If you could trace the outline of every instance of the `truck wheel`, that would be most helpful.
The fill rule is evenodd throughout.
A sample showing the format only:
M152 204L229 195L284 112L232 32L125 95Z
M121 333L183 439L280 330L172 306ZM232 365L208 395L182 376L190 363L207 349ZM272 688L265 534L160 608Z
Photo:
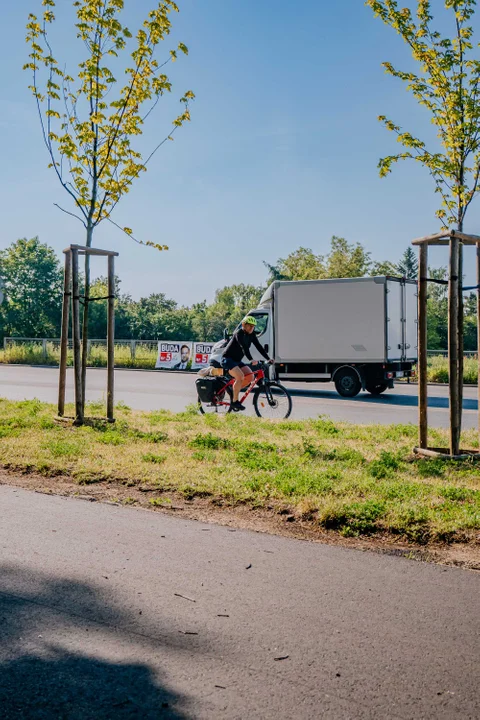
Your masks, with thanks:
M343 368L336 373L334 380L336 389L339 395L343 397L355 397L360 391L362 386L358 374L354 369L348 368Z
M373 395L377 396L381 394L387 390L388 386L387 384L377 383L367 383L366 386L366 390Z

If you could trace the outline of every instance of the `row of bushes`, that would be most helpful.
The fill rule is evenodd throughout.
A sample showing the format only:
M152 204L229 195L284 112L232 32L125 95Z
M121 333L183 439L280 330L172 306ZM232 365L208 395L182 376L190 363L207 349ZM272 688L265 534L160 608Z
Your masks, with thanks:
M433 356L429 358L428 367L428 378L430 382L447 383L449 375L448 370L448 361L446 357L438 356ZM468 384L477 384L478 374L478 359L475 357L464 357L464 382Z
M0 350L0 362L9 364L50 365L54 366L59 364L59 345L54 343L47 343L45 348L40 341L39 343L28 343L10 346L5 350ZM157 349L146 346L137 345L134 358L132 358L131 350L129 345L115 345L115 367L125 368L154 369L157 356ZM448 359L441 356L433 356L429 358L428 378L430 382L448 383ZM92 344L89 356L89 364L93 367L105 367L107 358L105 346ZM471 357L466 357L464 363L464 381L468 384L476 384L478 376L478 359ZM73 365L73 353L70 349L68 360L68 365Z

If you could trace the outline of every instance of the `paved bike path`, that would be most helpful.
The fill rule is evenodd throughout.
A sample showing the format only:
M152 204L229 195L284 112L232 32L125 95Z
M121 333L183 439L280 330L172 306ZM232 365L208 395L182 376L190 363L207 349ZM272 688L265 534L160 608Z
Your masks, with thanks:
M0 714L4 720L23 718L183 718L336 719L435 718L472 720L480 718L480 653L479 574L466 571L189 521L154 512L44 495L0 485Z

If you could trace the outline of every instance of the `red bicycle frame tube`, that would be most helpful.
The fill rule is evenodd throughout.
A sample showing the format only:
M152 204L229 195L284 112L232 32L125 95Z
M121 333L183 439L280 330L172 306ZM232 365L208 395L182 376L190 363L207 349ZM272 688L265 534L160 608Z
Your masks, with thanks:
M249 395L253 389L259 382L265 378L264 370L260 369L253 372L254 379L252 380L243 396L240 401L243 404L244 401ZM234 386L235 380L233 377L222 389L219 393L214 396L216 404L223 405L230 405L217 397L220 394L224 395L226 388Z

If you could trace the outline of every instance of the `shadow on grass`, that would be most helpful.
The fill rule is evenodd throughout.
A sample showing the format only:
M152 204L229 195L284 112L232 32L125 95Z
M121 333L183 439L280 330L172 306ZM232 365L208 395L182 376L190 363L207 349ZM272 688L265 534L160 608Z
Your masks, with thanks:
M186 641L170 631L153 632L145 621L128 611L114 606L105 591L77 581L48 577L39 572L24 571L7 565L0 567L0 717L4 720L34 719L99 720L132 718L170 718L178 720L193 717L184 709L189 700L164 684L157 670L147 665L144 659L148 651L157 658L162 656L162 648L186 649Z

